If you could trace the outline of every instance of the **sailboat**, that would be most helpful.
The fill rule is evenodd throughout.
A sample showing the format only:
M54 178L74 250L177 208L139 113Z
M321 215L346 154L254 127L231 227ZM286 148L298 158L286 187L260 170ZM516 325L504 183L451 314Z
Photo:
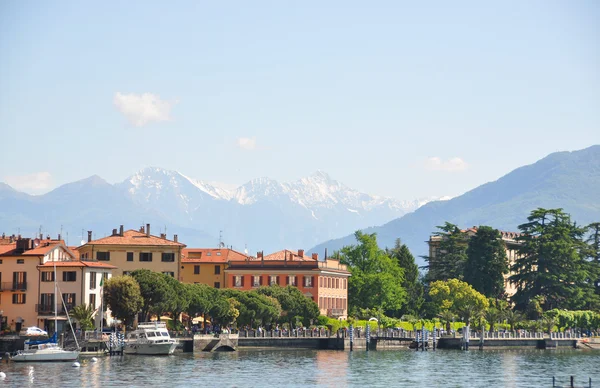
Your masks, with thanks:
M56 264L54 264L54 311L55 315L54 324L55 332L52 337L46 340L35 341L27 340L24 345L24 349L17 352L10 360L20 362L62 361L75 361L79 356L79 346L75 335L74 335L77 346L77 350L64 350L58 343L58 335L57 331L58 327L57 291L58 289L56 271ZM66 308L65 309L69 323L72 329L71 321ZM61 300L64 306L64 301L61 295Z

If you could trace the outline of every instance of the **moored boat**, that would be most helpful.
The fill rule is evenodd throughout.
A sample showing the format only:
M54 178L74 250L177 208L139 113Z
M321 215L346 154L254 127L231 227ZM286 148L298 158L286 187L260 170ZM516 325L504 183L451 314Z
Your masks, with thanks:
M123 351L127 354L150 355L169 355L173 353L177 345L176 341L170 337L165 322L148 322L139 324L136 330L128 334Z

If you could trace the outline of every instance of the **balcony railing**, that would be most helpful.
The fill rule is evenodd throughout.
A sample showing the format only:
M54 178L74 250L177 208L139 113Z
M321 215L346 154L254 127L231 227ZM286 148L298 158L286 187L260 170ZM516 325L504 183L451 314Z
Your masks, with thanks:
M330 317L339 317L344 315L345 309L328 309L327 311L327 315Z
M38 304L36 304L36 309L35 307L36 312L40 315L54 315L54 305ZM66 309L62 306L58 306L58 315L66 315L67 310L69 312L76 306L73 304L68 304L66 305Z
M27 282L3 282L1 283L0 284L0 290L3 291L26 291L27 289Z

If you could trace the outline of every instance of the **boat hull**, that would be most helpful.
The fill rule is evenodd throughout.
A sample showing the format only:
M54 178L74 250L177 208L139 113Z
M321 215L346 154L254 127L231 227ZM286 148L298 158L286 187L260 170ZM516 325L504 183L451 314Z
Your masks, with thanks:
M18 353L10 359L13 361L18 362L61 362L74 361L78 359L79 353L78 351L54 350L45 352L43 351L30 352L24 351Z
M127 343L124 348L124 354L150 355L172 355L177 345L177 344L173 342L165 343L137 343Z

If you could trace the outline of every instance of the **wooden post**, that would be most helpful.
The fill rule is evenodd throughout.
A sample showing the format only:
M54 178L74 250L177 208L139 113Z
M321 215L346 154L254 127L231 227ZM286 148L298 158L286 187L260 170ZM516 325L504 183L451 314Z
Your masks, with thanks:
M570 387L573 388L574 388L574 376L570 376Z

